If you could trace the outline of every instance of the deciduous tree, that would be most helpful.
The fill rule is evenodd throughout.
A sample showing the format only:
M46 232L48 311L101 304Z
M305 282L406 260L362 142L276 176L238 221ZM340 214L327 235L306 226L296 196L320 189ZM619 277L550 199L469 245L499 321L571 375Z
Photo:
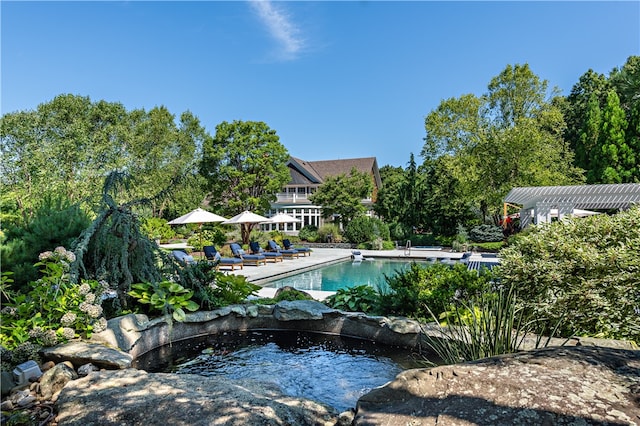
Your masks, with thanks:
M504 71L491 80L486 94L479 98L472 95L465 95L460 98L445 100L425 118L426 139L422 154L426 160L448 159L444 162L439 162L439 170L447 166L444 182L448 185L455 183L456 195L463 198L457 206L474 205L483 222L499 220L501 201L513 186L529 186L567 184L581 181L581 171L573 166L573 155L562 138L565 123L558 105L553 99L554 91L548 92L548 83L537 76L525 65L506 66Z
M216 128L215 136L204 145L202 161L200 171L207 180L209 187L209 203L218 214L232 216L246 210L262 213L268 210L271 201L275 200L275 196L290 180L289 170L286 164L289 158L288 151L280 142L275 130L270 129L265 122L243 121L221 122Z
M366 209L362 202L363 199L370 197L373 190L373 184L371 176L365 172L360 172L353 167L349 175L343 174L328 177L315 193L308 197L312 203L322 206L322 214L324 218L328 218L334 215L339 215L342 223L346 227L351 220L364 213Z

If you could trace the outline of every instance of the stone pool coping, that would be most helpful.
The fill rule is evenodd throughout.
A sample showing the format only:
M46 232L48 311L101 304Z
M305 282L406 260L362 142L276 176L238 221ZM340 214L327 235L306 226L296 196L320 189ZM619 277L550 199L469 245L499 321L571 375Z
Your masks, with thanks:
M129 368L135 359L153 350L170 345L174 346L193 338L235 331L268 330L314 332L369 340L378 343L425 351L427 336L442 338L440 328L435 324L422 324L417 321L402 317L370 316L360 312L346 312L330 308L318 301L305 300L301 301L283 301L273 305L232 305L212 311L200 311L188 314L184 322L171 321L169 317L150 319L144 314L131 314L109 320L107 330L93 335L89 341L81 343L77 342L45 349L44 358L60 362L68 360L77 366L90 362L102 368L114 369ZM599 346L626 349L637 349L630 342L587 338L551 339L549 346ZM533 349L535 345L535 336L524 340L522 349Z

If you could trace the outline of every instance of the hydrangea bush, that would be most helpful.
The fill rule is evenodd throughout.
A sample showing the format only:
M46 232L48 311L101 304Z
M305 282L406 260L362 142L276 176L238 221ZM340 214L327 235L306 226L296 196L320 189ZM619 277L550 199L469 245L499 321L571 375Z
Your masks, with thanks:
M69 279L70 264L75 261L75 253L58 246L54 251L48 251L40 254L39 262L34 265L40 268L41 278L28 284L29 290L25 293L13 292L8 288L12 280L10 272L2 274L2 290L4 298L8 301L0 311L1 318L0 331L0 344L6 348L12 350L24 345L52 346L78 337L87 338L94 332L106 330L107 322L101 305L103 293L108 289L108 283L91 280L83 280L77 284L71 283Z

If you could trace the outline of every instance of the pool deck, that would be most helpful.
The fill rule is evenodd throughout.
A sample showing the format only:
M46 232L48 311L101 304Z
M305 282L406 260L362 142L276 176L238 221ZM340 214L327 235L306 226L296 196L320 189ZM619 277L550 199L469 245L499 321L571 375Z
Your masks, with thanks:
M248 281L261 286L266 284L270 281L274 280L350 259L352 250L348 249L328 248L313 248L311 256L302 256L296 259L286 258L281 262L275 263L269 263L260 266L244 265L244 269L232 271L224 268L220 269L230 274L245 276ZM445 260L449 259L454 260L461 258L464 253L438 250L413 249L409 250L399 249L401 250L359 250L365 259L370 258L380 258L422 261L432 259ZM263 287L258 293L258 297L271 297L275 294L276 288ZM322 300L334 292L316 291L308 291L316 300Z

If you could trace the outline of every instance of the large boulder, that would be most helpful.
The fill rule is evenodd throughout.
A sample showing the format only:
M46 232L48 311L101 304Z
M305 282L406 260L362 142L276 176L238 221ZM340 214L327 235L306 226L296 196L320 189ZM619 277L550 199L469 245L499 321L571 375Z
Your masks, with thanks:
M75 366L80 366L84 364L91 363L101 368L114 369L129 368L132 363L133 357L127 353L99 344L80 341L75 341L43 349L43 358L57 362L69 361Z
M473 362L425 369L408 370L398 375L394 381L361 397L357 404L354 425L452 425L550 425L593 424L640 425L640 351L598 347L577 346L549 348L490 358Z
M62 391L57 402L58 412L57 421L59 426L136 425L187 425L191 426L218 425L240 426L249 425L315 425L322 426L335 425L339 416L333 409L309 400L287 396L271 385L249 381L228 380L221 378L208 378L196 375L180 374L149 373L132 369L91 372L87 377L69 382Z

